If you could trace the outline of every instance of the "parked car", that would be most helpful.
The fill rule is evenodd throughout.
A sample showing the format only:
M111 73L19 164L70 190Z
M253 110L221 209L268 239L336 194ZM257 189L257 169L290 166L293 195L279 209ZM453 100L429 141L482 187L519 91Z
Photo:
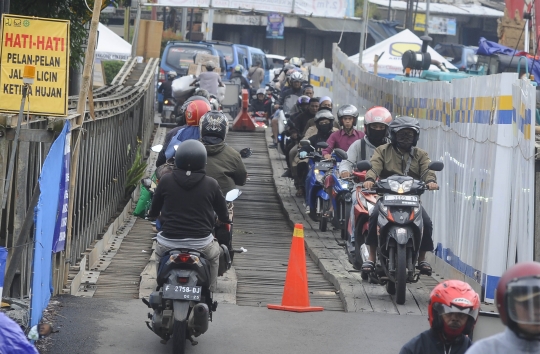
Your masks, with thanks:
M170 71L175 71L180 76L184 76L188 74L189 65L194 63L194 57L199 53L204 53L220 57L220 65L222 76L226 74L227 67L224 55L215 48L213 44L200 42L169 41L165 48L161 59L159 75L159 81L161 82L165 81L166 73Z
M238 65L242 65L246 69L244 72L244 76L247 76L248 63L247 59L248 53L246 49L239 45L224 41L217 41L212 40L208 41L204 41L204 43L212 44L216 50L220 53L220 56L223 56L227 65L226 78L229 78L232 72L232 69Z
M476 65L478 59L476 53L478 47L468 46L463 45L459 44L445 43L438 43L434 48L435 52L436 51L444 57L460 70L463 71L471 69L472 67Z

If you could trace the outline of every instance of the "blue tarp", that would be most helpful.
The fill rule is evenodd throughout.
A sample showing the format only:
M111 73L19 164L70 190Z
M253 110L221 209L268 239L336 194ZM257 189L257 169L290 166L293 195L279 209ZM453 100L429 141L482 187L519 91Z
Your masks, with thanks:
M0 247L0 298L2 293L4 281L5 271L8 253L6 248L2 247Z
M479 41L479 44L477 52L478 55L484 55L488 56L497 54L501 55L505 55L509 57L514 56L512 60L512 67L517 66L519 59L528 53L522 51L518 51L495 42L489 41L482 36ZM534 75L535 81L540 83L540 64L538 58L536 61L530 58L526 58L527 66L530 74ZM521 59L521 71L524 72L525 67L524 59Z
M53 239L55 228L59 218L62 216L58 215L59 194L61 189L65 144L66 136L69 132L69 122L66 122L61 133L52 145L46 158L39 178L40 190L40 195L38 203L35 209L35 235L32 287L32 291L30 315L30 327L37 325L42 318L42 314L49 302L52 291L52 259Z

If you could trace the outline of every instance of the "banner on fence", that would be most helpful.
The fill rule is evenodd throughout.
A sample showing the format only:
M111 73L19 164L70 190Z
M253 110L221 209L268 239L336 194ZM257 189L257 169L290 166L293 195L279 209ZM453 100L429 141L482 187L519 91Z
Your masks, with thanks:
M67 121L61 133L52 145L44 162L41 174L39 178L40 190L40 195L35 213L35 239L33 265L32 267L33 275L31 288L32 292L30 318L30 325L33 326L39 323L42 316L43 311L48 305L52 291L52 258L54 233L58 220L62 217L58 213L58 206L60 203L61 186L63 177L63 167L65 163L65 148L66 140L70 131L68 122Z
M1 299L3 291L4 280L8 253L7 249L3 247L0 247L0 299Z
M2 34L0 62L0 111L18 113L21 104L23 81L22 75L25 65L32 65L36 67L36 78L29 92L30 114L62 116L66 116L68 109L68 90L69 52L70 44L69 29L70 25L69 21L52 19L19 16L3 14L2 19Z
M422 129L418 146L428 152L432 160L444 161L444 171L437 173L440 191L423 194L423 204L433 220L436 255L483 286L485 301L493 302L495 286L503 272L516 262L533 260L534 238L534 135L535 89L528 82L517 79L517 74L513 73L474 77L446 82L433 82L417 83L392 81L363 71L335 45L333 56L333 91L335 104L352 103L364 111L374 105L380 105L389 109L394 115L407 115L419 118Z
M60 189L58 195L59 198L57 210L57 216L53 238L53 252L59 252L64 250L66 237L68 213L69 195L70 158L71 156L70 150L71 138L70 125L69 121L66 121L67 129L64 146L63 159L61 174Z
M144 5L153 5L177 7L193 7L223 9L252 10L266 12L289 14L297 16L326 17L333 18L354 17L354 1L350 0L308 0L304 1L284 0L278 2L270 0L158 0L153 3L147 3Z

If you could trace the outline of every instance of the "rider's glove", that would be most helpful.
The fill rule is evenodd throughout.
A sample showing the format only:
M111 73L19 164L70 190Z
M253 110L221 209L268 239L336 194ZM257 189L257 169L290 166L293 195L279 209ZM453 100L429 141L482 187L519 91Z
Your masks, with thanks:
M302 159L306 158L306 157L308 153L306 151L302 151L299 153L299 157Z

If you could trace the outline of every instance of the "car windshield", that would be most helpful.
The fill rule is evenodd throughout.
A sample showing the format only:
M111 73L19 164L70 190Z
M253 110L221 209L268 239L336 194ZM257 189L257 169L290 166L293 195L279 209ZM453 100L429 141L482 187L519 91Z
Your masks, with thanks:
M218 51L222 53L227 63L227 65L232 65L233 63L233 50L232 46L228 45L218 45L214 44L214 46Z
M177 70L184 69L188 69L189 65L194 63L194 56L198 53L212 54L211 50L200 47L176 46L172 46L169 50L167 54L166 63L170 66Z

